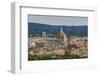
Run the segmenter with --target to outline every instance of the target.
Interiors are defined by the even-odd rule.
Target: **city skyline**
[[[46,60],[63,59],[73,59],[88,58],[88,19],[87,17],[83,17],[67,16],[58,16],[36,15],[28,15],[28,61],[39,60]]]

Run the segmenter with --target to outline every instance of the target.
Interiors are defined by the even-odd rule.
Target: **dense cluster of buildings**
[[[88,42],[87,37],[70,37],[65,33],[64,32],[62,28],[61,28],[56,37],[51,37],[47,36],[46,32],[42,32],[42,37],[29,37],[28,40],[28,50],[29,54],[34,55],[58,55],[62,56],[66,54],[67,53],[69,53],[73,55],[77,55],[81,57],[88,57],[88,51],[87,46],[88,48]]]

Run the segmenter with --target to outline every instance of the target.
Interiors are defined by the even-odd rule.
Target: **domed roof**
[[[59,37],[57,38],[64,39],[65,33],[64,33],[62,28],[60,28],[60,31],[57,36]]]

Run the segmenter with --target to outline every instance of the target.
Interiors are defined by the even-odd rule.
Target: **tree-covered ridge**
[[[48,33],[48,34],[57,35],[57,34],[62,26],[63,30],[65,33],[70,35],[71,36],[76,36],[83,37],[87,37],[88,35],[88,26],[86,25],[76,25],[78,26],[74,25],[76,26],[72,25],[68,26],[70,25],[51,25],[47,24],[35,23],[28,23],[28,35],[31,36],[29,35],[36,36],[41,36],[41,33],[44,31]]]

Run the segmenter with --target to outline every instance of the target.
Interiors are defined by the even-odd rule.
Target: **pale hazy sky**
[[[88,18],[86,17],[70,16],[52,16],[48,15],[50,16],[44,15],[28,15],[28,22],[35,23],[49,24],[52,25],[70,25],[68,26],[73,25],[78,25],[76,26],[81,25],[88,25]]]

